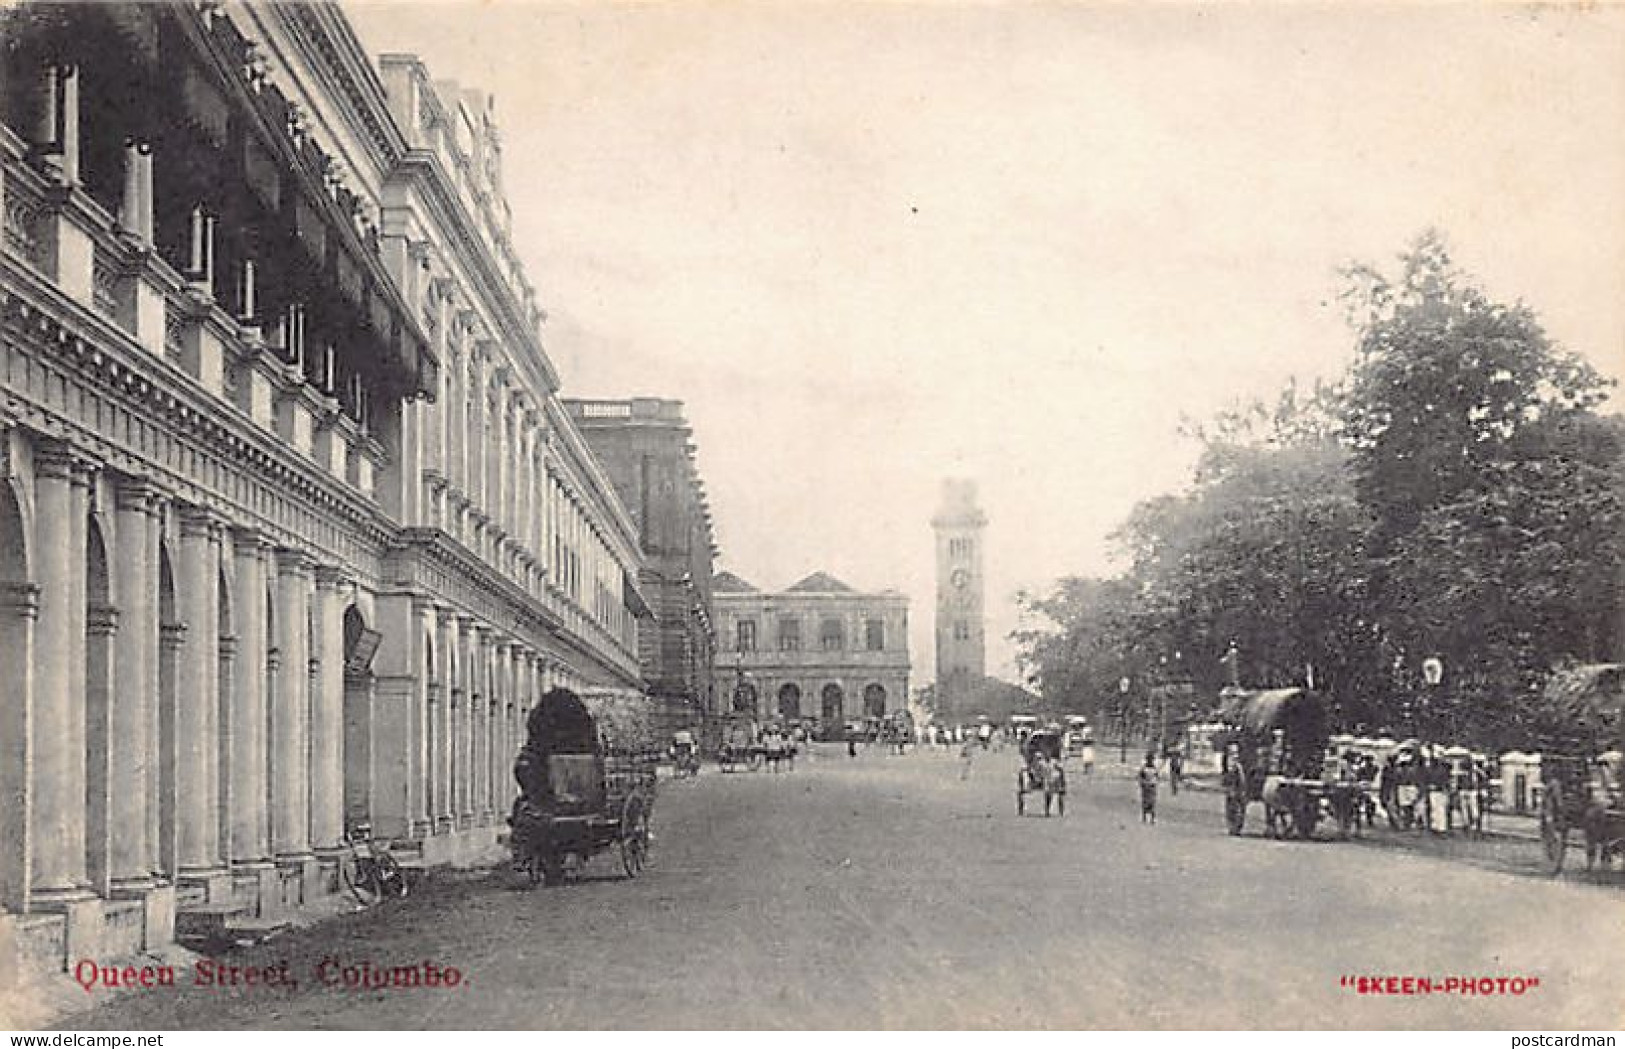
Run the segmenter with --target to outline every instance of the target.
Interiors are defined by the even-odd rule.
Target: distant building
[[[643,557],[639,584],[654,613],[654,623],[639,630],[639,653],[644,675],[655,701],[655,713],[666,731],[698,722],[709,707],[717,640],[712,618],[711,583],[716,546],[706,494],[695,463],[695,447],[681,401],[649,398],[621,400],[564,400],[572,420],[605,470],[635,524]]]
[[[980,691],[986,672],[984,606],[983,533],[988,520],[977,504],[976,483],[968,480],[946,480],[943,486],[943,501],[931,521],[935,536],[936,576],[936,705],[940,715],[951,720],[980,712],[968,709],[972,695]]]
[[[816,572],[781,592],[763,592],[732,573],[722,571],[713,579],[712,594],[722,645],[716,668],[717,713],[750,712],[762,718],[813,720],[824,733],[832,732],[848,721],[907,710],[909,672],[907,598],[896,592],[862,593],[826,573]]]

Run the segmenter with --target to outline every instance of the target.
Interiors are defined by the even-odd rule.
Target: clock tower
[[[935,632],[937,709],[952,720],[963,720],[977,713],[968,709],[986,674],[984,619],[983,533],[987,520],[976,502],[976,483],[968,480],[946,480],[943,486],[943,500],[931,522],[935,534],[937,591]]]

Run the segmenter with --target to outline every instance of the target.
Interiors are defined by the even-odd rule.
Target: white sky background
[[[517,245],[550,317],[543,334],[569,396],[661,395],[686,401],[727,567],[766,588],[823,568],[861,588],[894,587],[910,595],[916,685],[933,677],[931,516],[944,475],[976,477],[988,514],[989,669],[1011,675],[1014,594],[1065,574],[1109,571],[1106,537],[1138,500],[1183,485],[1195,451],[1176,437],[1179,420],[1341,369],[1351,352],[1334,270],[1352,257],[1387,263],[1426,225],[1445,230],[1460,262],[1498,295],[1533,304],[1554,336],[1618,378],[1625,370],[1625,9],[1436,6],[1278,7],[794,4],[577,5],[511,2],[347,5],[369,51],[415,51],[436,75],[496,93]]]

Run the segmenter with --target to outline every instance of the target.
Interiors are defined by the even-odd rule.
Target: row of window
[[[949,556],[956,560],[968,560],[972,555],[974,539],[966,538],[950,538],[948,542]]]
[[[837,618],[825,618],[819,624],[819,645],[822,651],[841,651],[847,648],[844,621]],[[798,651],[802,649],[802,621],[798,618],[786,616],[779,618],[777,625],[777,647],[779,651]],[[736,651],[749,652],[758,650],[758,623],[752,619],[740,619],[736,625]],[[864,621],[864,650],[882,652],[885,648],[885,623],[883,619],[871,618]]]

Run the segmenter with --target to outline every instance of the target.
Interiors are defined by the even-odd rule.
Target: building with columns
[[[864,594],[824,572],[816,572],[780,592],[764,592],[730,572],[720,572],[712,581],[713,604],[722,644],[716,666],[718,714],[747,713],[763,719],[810,722],[821,735],[834,739],[847,722],[907,710],[909,665],[907,597],[893,590]]]
[[[638,529],[642,557],[641,588],[655,615],[639,636],[641,662],[662,733],[699,724],[714,702],[712,695],[716,636],[712,621],[711,581],[717,548],[706,494],[696,464],[696,449],[681,401],[643,397],[620,400],[565,400],[565,407],[612,481]]]
[[[10,685],[0,712],[0,919],[30,956],[56,964],[148,950],[203,922],[266,922],[332,889],[342,836],[363,824],[411,863],[435,864],[491,848],[512,796],[509,768],[529,708],[555,683],[623,699],[639,695],[640,534],[557,396],[559,381],[540,342],[540,312],[515,256],[501,180],[501,140],[488,97],[439,81],[409,55],[369,62],[340,9],[327,3],[203,4],[18,5],[0,13],[0,203],[0,662]]]

